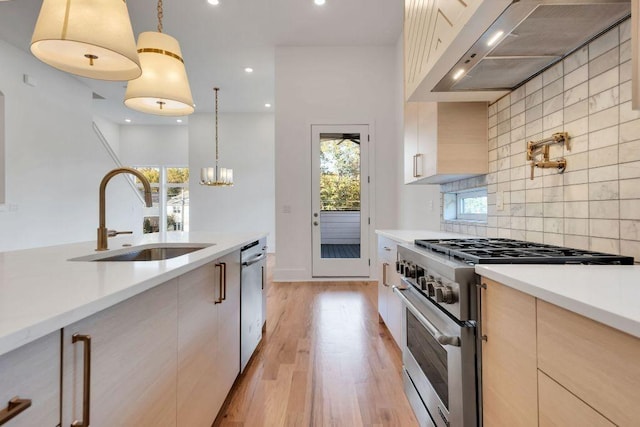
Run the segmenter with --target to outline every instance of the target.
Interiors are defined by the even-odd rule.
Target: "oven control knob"
[[[427,282],[427,286],[428,296],[431,297],[435,297],[435,293],[436,283],[432,280],[428,280]]]
[[[418,266],[416,266],[416,277],[418,277],[418,278],[425,275],[425,272],[423,268]]]
[[[401,261],[396,261],[396,272],[401,274],[403,271],[403,262]]]
[[[427,290],[427,282],[425,277],[423,276],[419,276],[417,279],[417,281],[419,285],[422,290]]]
[[[411,278],[416,278],[416,269],[414,265],[410,265],[405,268],[405,276]]]
[[[436,302],[448,304],[451,304],[455,302],[455,295],[453,291],[450,287],[444,286],[439,286],[441,287],[436,287],[435,292],[435,296]]]

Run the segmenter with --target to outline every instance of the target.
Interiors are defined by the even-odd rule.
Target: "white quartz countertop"
[[[475,265],[476,273],[533,296],[640,338],[640,265],[619,266],[607,265]]]
[[[162,261],[112,262],[69,261],[70,258],[95,255],[96,241],[0,253],[0,355],[8,352],[56,330],[73,323],[236,250],[248,243],[264,237],[267,233],[190,233],[172,232],[163,237],[156,235],[146,235],[140,238],[124,237],[109,239],[110,252],[125,250],[124,244],[138,245],[158,243],[171,243],[216,244],[189,254]]]
[[[478,236],[467,235],[463,234],[449,232],[429,230],[376,230],[377,234],[391,239],[400,243],[409,243],[413,244],[415,239],[437,239],[470,238],[478,238]]]

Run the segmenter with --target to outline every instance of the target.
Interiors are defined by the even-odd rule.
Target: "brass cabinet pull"
[[[75,420],[71,425],[71,427],[88,427],[90,424],[90,389],[91,367],[91,336],[78,334],[77,333],[72,335],[72,343],[83,342],[84,348],[84,354],[83,361],[84,359],[83,380],[83,393],[82,420]]]
[[[387,287],[390,286],[386,283],[387,281],[387,267],[390,265],[387,263],[383,263],[383,272],[382,270],[383,276],[382,281],[383,285]]]
[[[6,423],[31,406],[31,399],[22,399],[17,396],[9,400],[6,408],[0,410],[0,426]]]
[[[418,159],[423,155],[419,153],[413,156],[413,177],[419,177],[423,176],[418,172]]]
[[[218,304],[222,303],[223,299],[222,294],[223,296],[223,263],[216,263],[215,266],[216,269],[220,268],[219,269],[218,279],[219,283],[219,296],[216,300],[215,298],[214,304]]]
[[[417,159],[416,155],[413,155],[413,177],[417,177]]]
[[[226,290],[227,286],[226,279],[227,281],[226,268],[226,263],[222,262],[224,263],[220,263],[222,270],[221,278],[223,279],[222,282],[222,294],[221,299],[222,301],[226,300]]]

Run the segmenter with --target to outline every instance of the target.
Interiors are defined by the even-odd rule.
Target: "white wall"
[[[156,126],[122,125],[120,129],[120,158],[125,165],[136,166],[155,165],[178,166],[186,166],[189,162],[189,132],[187,126],[174,126],[160,125]]]
[[[402,229],[440,230],[440,185],[404,185],[404,147],[403,143],[404,135],[404,129],[402,125],[398,129],[397,142],[398,156],[396,166],[396,178],[398,182],[398,222],[395,228]],[[396,71],[395,79],[396,91],[394,102],[396,107],[395,112],[398,122],[404,124],[404,98],[403,39],[402,34],[397,44],[395,57]]]
[[[189,165],[192,171],[190,179],[191,230],[222,232],[251,231],[268,232],[267,244],[270,252],[275,252],[276,245],[274,205],[275,194],[274,169],[274,115],[270,113],[229,113],[219,114],[219,166],[234,169],[234,187],[207,187],[199,184],[199,172],[201,167],[211,167],[215,165],[215,147],[214,114],[197,113],[189,116]]]
[[[98,188],[102,176],[114,166],[92,129],[92,91],[80,81],[69,75],[53,69],[28,54],[0,41],[0,87],[5,96],[6,207],[0,214],[0,251],[50,245],[95,239],[98,222]],[[132,214],[136,202],[133,193],[124,186],[122,178],[116,176],[107,191],[108,206],[107,223],[110,228],[131,229],[134,223]],[[23,74],[28,74],[38,82],[36,88],[23,83]]]
[[[396,169],[399,126],[396,110],[395,47],[280,47],[276,49],[275,67],[276,147],[276,234],[279,243],[274,274],[276,280],[308,280],[311,276],[311,154],[310,125],[314,123],[331,124],[369,123],[372,136],[370,171],[374,191],[371,197],[370,255],[373,267],[376,258],[374,229],[379,228],[395,228],[397,221],[397,193],[398,183]],[[375,267],[370,272],[375,278]]]

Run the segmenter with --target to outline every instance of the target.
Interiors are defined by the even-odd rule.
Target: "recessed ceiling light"
[[[219,4],[219,0],[207,0],[209,4],[213,5],[217,5]]]
[[[254,71],[253,68],[249,67],[247,67],[243,70],[247,73],[252,73]]]
[[[497,42],[504,33],[503,31],[498,31],[491,37],[487,43],[487,46],[491,46]]]
[[[177,119],[177,121],[176,119],[177,123],[182,123],[182,119]]]
[[[451,77],[455,80],[459,79],[464,73],[466,71],[463,69],[459,69],[459,70],[455,72],[455,74]]]
[[[314,0],[314,3],[317,5],[324,5],[326,1],[324,0]]]
[[[131,119],[127,118],[125,120],[126,123],[130,123],[131,121]]]
[[[266,108],[270,108],[271,106],[271,104],[270,103],[266,103],[264,104]]]

